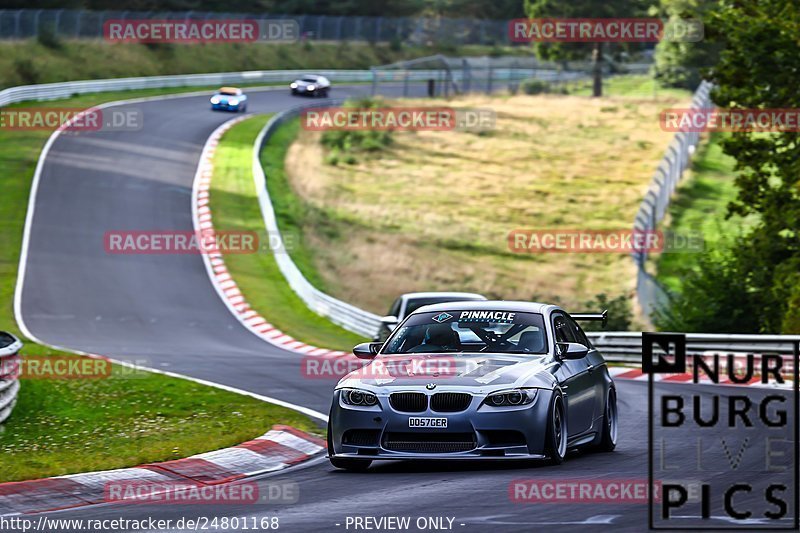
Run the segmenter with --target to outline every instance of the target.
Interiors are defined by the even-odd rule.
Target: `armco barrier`
[[[228,85],[267,84],[289,83],[309,72],[298,70],[262,70],[254,71],[122,78],[75,81],[12,87],[0,91],[0,107],[19,102],[52,100],[71,97],[75,95],[112,91],[183,87],[210,87]],[[440,77],[441,69],[381,72],[380,82],[421,82]],[[328,78],[334,83],[349,82],[372,82],[378,71],[364,70],[315,70],[314,73]],[[548,72],[530,68],[510,68],[497,71],[495,75],[498,79],[509,80],[520,80],[532,77],[547,79]],[[457,81],[461,81],[461,72],[454,74]]]
[[[787,366],[791,367],[791,358],[796,350],[800,350],[800,335],[768,335],[746,334],[710,334],[686,333],[687,353],[691,354],[730,353],[735,356],[742,356],[749,353],[756,354],[770,353],[784,356]],[[640,365],[642,358],[642,337],[640,332],[586,332],[589,339],[603,354],[605,359],[612,362],[619,362]]]
[[[291,287],[306,304],[312,310],[346,329],[367,337],[371,337],[376,334],[380,325],[380,317],[324,293],[313,286],[304,276],[288,254],[282,250],[275,250],[274,256],[279,268]],[[268,122],[259,134],[254,145],[252,166],[255,184],[265,225],[269,235],[280,235],[276,217],[266,185],[266,176],[260,161],[260,154],[263,147],[280,125],[298,115],[302,110],[320,106],[340,105],[340,101],[328,101],[323,104],[299,106],[277,114]]]
[[[657,230],[659,224],[664,218],[672,196],[689,165],[699,140],[700,132],[678,132],[674,136],[657,168],[650,185],[635,217],[633,228],[634,232],[651,232]],[[654,310],[667,304],[667,294],[652,275],[646,272],[647,250],[632,253],[637,270],[636,297],[643,315],[649,320]],[[713,85],[703,80],[693,95],[691,109],[711,108],[710,92]]]
[[[266,70],[256,71],[141,77],[122,78],[65,82],[13,87],[0,91],[0,106],[23,101],[48,100],[70,97],[77,94],[157,88],[217,86],[228,85],[289,83],[307,72],[298,70]],[[322,70],[314,73],[325,76],[335,82],[362,82],[371,81],[372,75],[369,70]]]
[[[20,340],[11,334],[4,332],[0,332],[0,368],[4,368],[0,375],[0,423],[4,422],[10,415],[16,403],[18,393],[20,386],[16,373],[13,369],[13,365],[6,365],[8,359],[16,356],[23,346]]]

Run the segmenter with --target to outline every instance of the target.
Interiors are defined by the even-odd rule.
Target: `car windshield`
[[[219,91],[219,94],[224,95],[235,96],[239,94],[239,91],[235,89],[223,89]]]
[[[422,313],[412,316],[392,334],[381,354],[443,353],[461,353],[484,352],[519,354],[546,354],[548,349],[542,314],[496,310],[450,310],[446,311]]]
[[[311,83],[315,83],[317,80],[316,78],[306,77],[301,80],[302,81]]]
[[[414,298],[409,300],[405,312],[405,316],[409,315],[421,307],[434,304],[441,303],[462,301],[469,300],[474,300],[475,298],[452,296],[447,297],[443,296],[439,296],[437,297],[432,297]]]

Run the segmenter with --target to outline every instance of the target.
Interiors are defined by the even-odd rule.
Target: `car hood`
[[[465,355],[439,354],[419,354],[396,356],[380,356],[363,367],[342,378],[337,387],[354,387],[363,386],[383,388],[406,388],[433,384],[450,387],[489,388],[495,389],[499,386],[514,386],[551,387],[556,383],[552,373],[559,364],[547,355],[531,355],[485,354],[481,353]]]
[[[232,98],[236,98],[237,100],[241,100],[242,96],[225,95],[219,94],[217,94],[213,96],[217,98],[220,100],[220,103],[228,103],[228,101]]]

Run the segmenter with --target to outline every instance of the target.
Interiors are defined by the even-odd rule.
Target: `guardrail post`
[[[33,36],[37,38],[40,32],[39,23],[41,14],[43,11],[43,9],[40,9],[35,12],[34,18],[33,31]]]
[[[344,20],[344,16],[340,16],[337,21],[336,38],[336,40],[342,40],[342,29]]]
[[[21,30],[21,18],[23,11],[19,9],[16,13],[15,20],[15,28],[14,33],[16,38],[20,38]]]
[[[60,29],[59,31],[61,18],[64,9],[59,9],[58,11],[57,9],[55,16],[54,33],[57,36],[61,35],[60,34]]]

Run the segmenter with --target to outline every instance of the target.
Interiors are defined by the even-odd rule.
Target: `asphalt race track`
[[[196,255],[108,255],[103,248],[103,233],[115,230],[192,230],[191,205],[192,182],[203,145],[214,128],[235,115],[209,111],[207,96],[192,96],[128,104],[142,110],[144,128],[138,131],[86,133],[60,136],[51,148],[43,167],[32,226],[21,308],[26,327],[41,341],[67,348],[144,362],[147,366],[196,377],[328,412],[333,381],[306,379],[301,375],[299,356],[266,344],[241,326],[220,299],[209,280],[201,258]],[[528,531],[553,526],[640,531],[648,527],[646,503],[518,503],[511,500],[508,487],[514,479],[570,479],[647,480],[647,390],[645,382],[617,382],[621,420],[619,444],[615,453],[572,455],[562,466],[512,462],[478,463],[379,463],[361,475],[334,470],[325,459],[260,480],[261,484],[289,481],[300,483],[300,502],[283,505],[157,505],[100,505],[51,514],[51,518],[144,518],[172,519],[222,516],[279,517],[281,531],[346,531],[346,517],[399,516],[452,518],[455,531]],[[248,113],[275,112],[302,102],[282,90],[251,92]],[[677,480],[696,460],[693,441],[687,441],[686,452],[669,456]],[[366,93],[369,86],[337,87],[331,94],[336,98]],[[720,447],[720,434],[705,432],[703,450]],[[763,475],[755,467],[738,473],[747,481]],[[693,391],[705,397],[721,389],[701,385]],[[753,445],[744,457],[763,457],[764,451]],[[750,389],[747,394],[756,400],[768,392]],[[663,385],[658,387],[686,392],[686,385]],[[721,517],[709,521],[719,528],[727,523]],[[718,499],[712,505],[715,517],[721,514]],[[739,443],[731,440],[728,445],[738,451]]]

